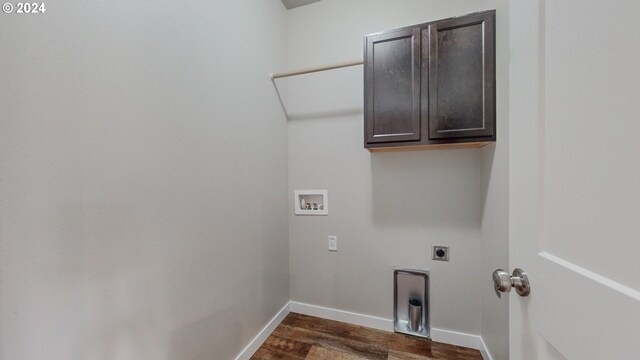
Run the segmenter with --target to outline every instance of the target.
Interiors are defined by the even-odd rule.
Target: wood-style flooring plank
[[[295,359],[299,359],[304,360],[312,346],[313,345],[285,338],[272,334],[267,339],[261,347],[270,352],[274,354],[283,354],[289,356],[286,358]]]
[[[313,346],[307,356],[305,360],[325,360],[329,359],[336,360],[367,360],[367,358],[358,356],[340,351],[328,349],[317,346]]]
[[[324,348],[340,350],[354,355],[376,360],[386,360],[388,355],[388,346],[379,346],[378,344],[365,342],[317,331],[281,324],[274,332],[278,336],[313,345],[317,345]]]
[[[424,356],[432,356],[432,341],[425,341],[425,339],[407,335],[396,333],[391,333],[390,336],[389,349],[398,352]]]
[[[390,350],[388,360],[427,360],[434,359],[433,357],[429,357],[420,355],[401,352],[400,351]]]
[[[370,359],[377,360],[413,360],[436,359],[469,360],[482,360],[481,354],[477,350],[433,342],[429,340],[396,333],[392,333],[334,321],[294,313],[290,313],[269,337],[257,352],[253,355],[252,360],[273,360],[280,359],[303,360],[317,360],[321,359],[352,360]]]
[[[254,354],[251,358],[251,360],[281,360],[296,359],[288,354],[276,351],[272,351],[261,347]]]

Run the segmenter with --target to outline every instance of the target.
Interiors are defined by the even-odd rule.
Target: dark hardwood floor
[[[439,343],[428,340],[396,333],[392,333],[334,321],[294,313],[290,313],[251,358],[267,360],[285,359],[327,360],[331,359],[340,360],[373,359],[396,360],[435,359],[483,360],[481,354],[477,350]]]

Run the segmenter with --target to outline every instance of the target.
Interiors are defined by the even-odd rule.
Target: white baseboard
[[[483,348],[479,349],[484,360],[493,360],[493,359],[483,339],[481,338],[482,347]]]
[[[431,331],[431,340],[442,343],[460,346],[469,348],[476,349],[482,352],[483,348],[483,344],[482,340],[480,336],[471,334],[447,330],[432,328]]]
[[[236,357],[235,360],[249,360],[255,352],[256,352],[269,336],[289,313],[289,309],[290,303],[287,303],[265,326]]]
[[[290,301],[280,310],[238,355],[234,360],[249,360],[253,354],[257,351],[267,338],[290,312],[298,313],[367,327],[390,332],[393,332],[393,320],[346,311],[298,302]],[[471,348],[479,350],[485,360],[492,360],[483,340],[480,336],[471,334],[434,328],[431,328],[431,337],[433,341],[465,347]]]
[[[377,317],[346,311],[329,308],[303,303],[290,301],[290,312],[292,312],[343,322],[391,332],[393,331],[393,320]]]
[[[312,316],[358,325],[390,332],[394,330],[393,320],[346,311],[323,307],[309,304],[291,301],[289,311]],[[481,337],[477,335],[435,328],[431,328],[431,337],[433,341],[465,347],[479,350],[485,360],[492,360],[488,352]]]

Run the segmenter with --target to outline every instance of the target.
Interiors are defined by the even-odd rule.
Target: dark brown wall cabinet
[[[495,91],[495,10],[472,14],[369,35],[365,37],[364,75],[365,79],[364,109],[365,127],[365,148],[372,150],[385,150],[440,147],[480,147],[496,140]]]

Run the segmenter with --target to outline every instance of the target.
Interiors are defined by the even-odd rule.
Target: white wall
[[[482,258],[481,269],[482,277],[481,298],[481,334],[489,352],[494,360],[505,360],[509,358],[509,303],[508,296],[503,295],[501,299],[497,298],[491,282],[491,275],[494,270],[501,268],[510,272],[509,265],[509,165],[509,77],[509,16],[508,1],[496,1],[497,16],[496,21],[496,50],[497,132],[498,140],[495,144],[482,149],[482,163],[483,211],[481,227],[482,243],[481,254]]]
[[[499,145],[483,149],[380,153],[372,154],[363,148],[362,67],[357,67],[314,74],[283,80],[289,87],[287,108],[289,113],[289,198],[295,189],[324,188],[329,189],[330,213],[328,217],[295,217],[289,208],[291,295],[293,300],[387,318],[392,318],[392,267],[428,268],[431,272],[431,306],[433,327],[490,336],[489,347],[496,359],[505,359],[508,352],[508,327],[501,328],[507,315],[506,302],[499,303],[491,287],[489,268],[504,261],[508,253],[506,233],[506,159],[506,84],[508,44],[503,36],[498,35],[498,66],[501,72],[498,76],[498,101]],[[295,68],[361,58],[364,34],[498,7],[498,33],[506,30],[506,1],[442,1],[324,0],[287,13],[288,32],[288,67]],[[430,248],[433,244],[450,245],[451,261],[446,263],[430,261]],[[338,235],[339,250],[336,254],[327,251],[327,235]],[[498,245],[503,245],[498,255],[489,251]]]
[[[164,359],[231,359],[289,299],[287,223],[287,126],[267,74],[285,65],[285,9],[279,1],[249,1],[143,2],[114,0],[45,2],[49,10],[43,15],[0,14],[0,315],[0,358],[9,360]]]

